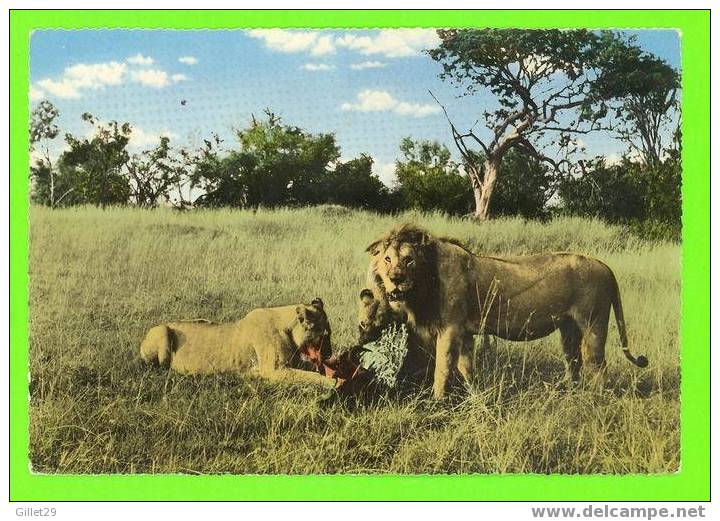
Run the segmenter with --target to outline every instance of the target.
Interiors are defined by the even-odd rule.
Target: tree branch
[[[443,111],[451,129],[455,143],[461,154],[468,162],[473,162],[468,149],[462,140],[465,138],[471,138],[477,142],[481,147],[486,156],[489,155],[489,148],[472,132],[472,128],[467,134],[460,134],[450,119],[446,109],[439,101],[435,95],[430,91],[428,91],[432,98],[436,101]]]

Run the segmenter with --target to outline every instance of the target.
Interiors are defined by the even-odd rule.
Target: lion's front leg
[[[439,334],[436,343],[436,354],[434,378],[433,389],[434,399],[440,399],[444,398],[446,390],[453,366],[458,357],[462,344],[463,337],[459,332],[452,328],[448,328]]]

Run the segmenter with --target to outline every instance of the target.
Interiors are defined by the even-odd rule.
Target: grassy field
[[[30,215],[30,458],[35,472],[86,473],[609,473],[666,473],[679,468],[679,369],[680,245],[663,242],[647,242],[598,221],[563,219],[544,224],[508,219],[481,224],[434,215],[379,216],[331,207],[298,210],[177,212],[87,208],[52,211],[34,206]],[[608,339],[608,391],[562,390],[563,360],[558,335],[527,343],[498,342],[479,354],[478,376],[468,396],[437,404],[423,395],[407,400],[389,399],[348,412],[341,404],[318,406],[322,391],[312,388],[271,385],[252,378],[233,375],[186,377],[142,365],[137,346],[148,328],[164,320],[199,317],[222,321],[239,319],[252,308],[288,304],[323,297],[330,318],[336,351],[353,343],[356,332],[356,304],[368,261],[364,248],[376,236],[401,221],[416,221],[436,233],[460,238],[474,251],[490,254],[517,254],[566,249],[599,257],[613,268],[619,281],[633,353],[647,355],[651,366],[641,371],[623,358],[614,321]]]

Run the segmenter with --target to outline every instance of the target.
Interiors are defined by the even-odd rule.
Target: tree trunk
[[[480,220],[484,220],[488,219],[490,202],[500,164],[500,160],[496,158],[492,157],[485,160],[484,167],[484,175],[482,183],[473,184],[474,197],[476,206],[474,214],[475,218]]]
[[[49,199],[50,207],[54,209],[55,203],[55,179],[52,162],[50,157],[49,148],[46,140],[45,149],[45,158],[47,162],[49,175],[50,179],[50,192]]]
[[[50,184],[50,207],[54,209],[55,203],[55,195],[54,178],[54,174],[52,170],[52,169],[51,165],[49,168]]]

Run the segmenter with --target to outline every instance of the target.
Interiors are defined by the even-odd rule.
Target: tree
[[[283,125],[280,117],[266,109],[266,120],[258,121],[253,116],[251,125],[248,129],[238,132],[238,138],[241,145],[241,152],[252,155],[255,161],[255,165],[248,175],[248,205],[253,206],[261,205],[270,207],[284,204],[316,204],[321,201],[321,186],[329,165],[339,158],[339,150],[332,134],[323,134],[313,135],[295,126]]]
[[[61,154],[59,161],[61,170],[65,177],[72,180],[74,202],[80,204],[108,205],[115,204],[126,204],[129,200],[131,193],[129,181],[125,171],[129,156],[127,149],[132,129],[128,123],[120,124],[115,120],[103,125],[89,113],[84,113],[81,118],[95,127],[93,138],[79,139],[67,133],[65,139],[70,149]]]
[[[620,162],[610,165],[602,156],[583,164],[582,174],[562,179],[559,185],[558,193],[563,211],[577,215],[599,217],[611,222],[629,224],[644,237],[660,237],[666,239],[679,239],[681,232],[681,138],[678,126],[671,145],[661,151],[661,160],[648,163],[625,155]]]
[[[325,202],[370,210],[383,211],[392,210],[389,206],[389,190],[372,171],[373,159],[369,156],[364,154],[359,157],[343,163],[338,162],[333,170],[327,172],[323,189]]]
[[[201,151],[195,171],[192,175],[192,186],[199,187],[206,193],[198,200],[198,204],[221,206],[275,207],[280,205],[313,204],[323,202],[323,185],[330,165],[336,162],[340,155],[333,134],[311,134],[295,126],[284,125],[279,117],[267,109],[265,120],[257,120],[254,116],[249,127],[237,132],[240,149],[221,157],[220,141],[206,141],[205,148]]]
[[[468,213],[472,205],[472,190],[465,177],[461,174],[458,164],[452,161],[450,153],[445,145],[429,141],[414,141],[408,136],[401,141],[400,148],[405,160],[396,161],[396,174],[400,191],[408,207],[427,211],[438,210],[451,214],[460,215]]]
[[[169,137],[162,136],[158,145],[153,149],[144,151],[140,154],[133,154],[129,159],[126,165],[126,170],[129,180],[130,198],[138,206],[150,208],[156,207],[160,201],[171,202],[171,192],[175,192],[177,200],[175,204],[181,207],[185,204],[182,192],[182,188],[188,176],[188,170],[190,163],[187,152],[183,150],[175,154],[170,145]]]
[[[256,158],[251,154],[242,152],[232,151],[221,157],[222,149],[220,148],[223,141],[214,133],[211,140],[205,140],[204,144],[194,161],[194,168],[190,176],[192,187],[200,187],[204,193],[193,202],[197,205],[211,207],[247,207],[249,198],[248,193],[252,192],[253,201],[259,200],[258,194],[262,192],[257,187],[253,188],[249,186],[252,174],[257,164]]]
[[[30,175],[34,182],[33,193],[34,199],[53,208],[63,200],[73,188],[64,189],[61,197],[56,197],[57,186],[56,173],[50,154],[50,141],[54,140],[59,133],[59,127],[54,123],[60,112],[50,101],[43,100],[32,111],[29,131],[30,145],[31,152],[38,149],[43,156],[36,160],[35,164],[31,166]]]
[[[680,80],[679,73],[665,62],[652,56],[642,55],[638,48],[631,48],[627,55],[618,57],[615,69],[603,77],[598,86],[604,97],[611,97],[629,90],[616,112],[618,120],[614,130],[616,136],[628,144],[631,152],[639,156],[646,165],[659,165],[662,161],[662,151],[671,144],[666,142],[666,137],[672,138],[672,132],[668,131],[673,125],[678,125],[679,111],[678,92],[680,88]]]
[[[474,132],[474,126],[464,133],[458,131],[445,110],[455,143],[463,158],[472,183],[475,202],[475,217],[487,219],[491,200],[503,156],[512,148],[518,148],[566,174],[573,168],[572,154],[580,148],[576,139],[577,135],[610,128],[611,103],[627,96],[633,85],[615,81],[619,70],[624,70],[638,61],[641,53],[628,39],[612,31],[495,29],[462,30],[437,30],[442,42],[438,48],[428,51],[431,57],[443,65],[441,77],[453,81],[469,94],[485,88],[497,98],[498,108],[484,112],[483,118],[490,133],[483,139]],[[473,144],[479,146],[482,154],[471,154]],[[477,157],[483,157],[481,164],[476,161]]]
[[[599,157],[584,164],[584,169],[582,175],[570,176],[562,181],[558,191],[563,209],[569,214],[593,217],[600,217],[611,222],[628,222],[632,220],[643,220],[646,216],[645,207],[643,199],[643,187],[639,177],[635,175],[633,163],[625,156],[619,164],[608,165],[604,157]]]
[[[554,194],[556,187],[556,179],[549,167],[532,156],[524,153],[519,149],[512,148],[504,157],[500,166],[498,178],[490,205],[490,214],[495,215],[515,216],[519,215],[527,219],[539,219],[547,217],[548,213],[547,203]]]

